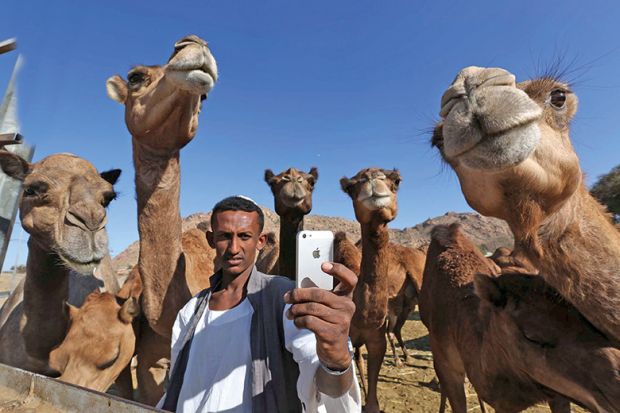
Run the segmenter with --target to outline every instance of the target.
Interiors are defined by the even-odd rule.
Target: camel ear
[[[116,183],[121,174],[121,169],[113,169],[111,170],[105,171],[100,173],[100,176],[106,181],[113,185]]]
[[[128,94],[128,89],[127,84],[118,74],[107,79],[106,83],[106,87],[107,95],[113,100],[121,104],[125,104]]]
[[[390,178],[390,180],[394,183],[395,187],[395,189],[398,189],[400,184],[402,180],[399,170],[395,168],[391,171],[385,171],[386,176]]]
[[[20,181],[23,181],[26,176],[27,176],[31,169],[31,164],[16,154],[4,150],[0,150],[0,169],[8,176]]]
[[[77,315],[80,309],[65,301],[65,305],[67,313],[70,319],[74,319]]]
[[[474,275],[474,287],[475,293],[481,300],[489,303],[497,307],[504,307],[506,304],[506,297],[499,285],[494,277],[480,273]]]
[[[313,184],[317,181],[319,176],[318,173],[318,169],[316,167],[312,167],[309,172],[309,173],[314,179]]]
[[[215,249],[214,235],[212,231],[210,229],[208,232],[207,230],[206,236],[208,243],[211,248]]]
[[[343,176],[340,180],[341,189],[346,193],[351,196],[352,196],[351,191],[354,184],[354,181]]]
[[[118,315],[119,319],[124,323],[127,324],[131,323],[136,316],[140,313],[140,307],[138,299],[134,297],[131,297],[125,301],[122,305]]]
[[[270,169],[266,169],[264,175],[264,179],[267,184],[270,185],[273,183],[272,180],[274,177],[275,176],[272,170]]]

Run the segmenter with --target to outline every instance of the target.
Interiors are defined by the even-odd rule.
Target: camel
[[[436,125],[432,142],[440,151],[443,158],[457,174],[463,194],[470,206],[482,214],[506,220],[515,236],[515,256],[527,258],[549,284],[571,303],[593,324],[610,337],[620,342],[620,234],[603,208],[588,192],[578,158],[570,142],[569,125],[577,109],[577,98],[568,85],[550,76],[516,83],[515,76],[503,69],[469,67],[462,70],[442,97],[441,121]]]
[[[93,291],[89,294],[80,308],[67,303],[70,322],[70,326],[64,339],[60,345],[50,352],[49,361],[50,367],[59,373],[59,380],[78,385],[94,390],[104,392],[115,382],[125,368],[128,375],[124,380],[131,380],[129,363],[134,354],[136,337],[132,323],[140,311],[139,298],[142,288],[140,279],[134,271],[126,281],[121,290],[115,295],[108,292]]]
[[[52,155],[32,164],[9,152],[0,151],[0,168],[8,175],[23,182],[23,193],[19,207],[22,227],[29,234],[26,276],[2,308],[0,334],[0,362],[42,374],[54,374],[49,365],[49,355],[65,338],[70,322],[70,317],[64,303],[70,299],[71,279],[79,281],[81,276],[76,274],[90,274],[108,258],[108,239],[105,227],[107,220],[106,207],[116,196],[113,187],[121,172],[117,169],[99,173],[91,163],[70,153]],[[117,279],[105,278],[105,286],[113,295],[118,289]]]
[[[395,341],[397,341],[403,352],[405,359],[405,363],[411,363],[411,357],[404,343],[401,330],[410,315],[414,310],[417,303],[417,298],[421,282],[421,278],[416,280],[416,285],[407,278],[404,294],[399,295],[399,297],[389,302],[386,330],[393,356],[394,364],[398,367],[402,367],[403,363],[397,353],[396,348]],[[347,237],[344,232],[337,232],[334,237],[334,261],[342,264],[346,266],[359,276],[360,272],[361,256],[361,240],[354,245]],[[390,248],[394,248],[397,255],[402,257],[407,256],[412,256],[414,260],[418,255],[412,248],[404,247],[394,243],[390,243]],[[365,392],[365,384],[363,375],[363,371],[360,371],[361,382]],[[356,349],[355,359],[361,361],[358,347]]]
[[[469,378],[480,398],[500,413],[518,412],[536,403],[548,401],[554,413],[570,413],[569,400],[574,401],[595,412],[620,412],[620,378],[617,373],[620,362],[620,348],[583,318],[575,308],[560,297],[540,276],[521,273],[504,273],[489,259],[484,258],[474,244],[462,234],[457,223],[450,226],[436,226],[432,232],[432,240],[428,253],[420,298],[421,319],[428,328],[435,369],[440,381],[442,395],[441,412],[445,407],[445,396],[450,402],[453,413],[467,412],[464,384],[465,374]]]
[[[143,286],[141,305],[144,317],[140,324],[140,338],[137,344],[137,371],[139,400],[154,406],[163,394],[163,382],[169,362],[171,331],[177,313],[190,298],[209,285],[209,277],[213,272],[213,262],[194,248],[187,252],[183,240],[179,202],[180,190],[180,150],[195,137],[201,105],[217,80],[217,64],[204,40],[192,35],[183,38],[175,43],[173,52],[166,65],[156,66],[137,66],[130,70],[126,81],[117,75],[107,79],[106,86],[109,97],[125,106],[125,123],[132,136],[133,153],[138,210],[138,220],[140,252],[137,266]]]
[[[307,174],[294,168],[290,168],[275,176],[271,169],[265,169],[264,180],[269,185],[274,196],[275,211],[280,216],[280,234],[279,239],[280,251],[277,266],[273,269],[277,274],[286,276],[294,280],[296,276],[296,234],[303,229],[303,218],[312,210],[312,195],[318,176],[318,169],[313,166]]]
[[[420,285],[425,259],[424,255],[420,250],[411,254],[401,254],[403,250],[394,248],[389,243],[387,224],[395,218],[397,211],[397,202],[396,195],[401,179],[400,173],[396,170],[386,170],[378,168],[368,168],[360,171],[351,179],[344,177],[340,180],[342,190],[349,195],[352,200],[356,218],[361,225],[362,239],[362,253],[358,284],[354,292],[353,299],[357,307],[352,321],[350,334],[354,348],[358,349],[365,344],[368,351],[368,382],[365,411],[374,413],[379,411],[379,404],[377,398],[377,383],[379,373],[386,349],[386,322],[392,309],[398,302],[402,303],[402,296],[407,293],[408,285]],[[363,360],[359,357],[355,357],[358,362]],[[363,371],[361,364],[358,370]]]

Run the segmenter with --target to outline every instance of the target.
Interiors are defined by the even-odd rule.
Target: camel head
[[[577,98],[568,85],[549,77],[516,83],[515,76],[503,69],[470,67],[462,70],[441,98],[441,120],[435,127],[432,144],[438,148],[443,158],[457,173],[463,193],[471,206],[483,215],[494,216],[508,221],[511,227],[531,232],[538,228],[522,228],[526,226],[534,226],[562,206],[581,184],[582,178],[578,159],[569,139],[569,124],[577,109]],[[538,215],[534,220],[530,215]]]
[[[104,392],[109,388],[133,357],[136,341],[132,321],[140,313],[139,299],[142,289],[140,278],[135,270],[116,297],[109,293],[92,292],[86,299],[82,307],[78,308],[67,304],[70,318],[69,330],[62,343],[50,353],[49,362],[51,368],[60,374],[59,380]]]
[[[497,278],[479,274],[474,277],[475,292],[481,301],[479,318],[487,320],[489,338],[514,365],[539,384],[582,403],[593,411],[614,411],[620,404],[620,348],[586,321],[575,308],[563,301],[560,296],[548,287],[540,276],[516,274],[505,274]]]
[[[373,221],[384,222],[390,222],[396,217],[397,211],[397,193],[401,180],[401,176],[398,170],[388,170],[377,168],[367,168],[360,171],[353,177],[349,179],[345,177],[341,178],[340,182],[342,190],[350,196],[353,202],[354,209],[357,220],[361,223],[369,223]]]
[[[106,206],[117,196],[113,188],[121,172],[118,168],[100,174],[90,162],[71,154],[59,154],[51,155],[34,164],[29,163],[9,152],[0,151],[0,167],[8,175],[23,182],[23,192],[19,207],[22,226],[30,236],[30,242],[35,244],[43,251],[56,254],[66,266],[80,273],[90,273],[108,253],[108,238],[105,226],[107,222]]]
[[[279,216],[296,215],[306,215],[312,210],[312,195],[316,181],[318,180],[318,168],[312,167],[308,173],[303,172],[294,168],[290,168],[275,176],[271,169],[265,170],[265,182],[269,185],[274,196],[275,210]]]
[[[197,130],[201,102],[205,99],[217,80],[218,75],[217,64],[208,47],[207,42],[194,35],[190,35],[176,42],[171,57],[164,66],[137,66],[130,70],[126,81],[117,75],[108,79],[106,85],[108,96],[118,102],[125,105],[125,121],[129,131],[137,142],[156,152],[167,152],[179,150],[193,138]]]

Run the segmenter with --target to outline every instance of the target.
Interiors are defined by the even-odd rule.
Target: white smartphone
[[[331,290],[333,287],[333,277],[325,273],[321,270],[321,263],[329,261],[333,261],[334,236],[331,231],[308,231],[304,230],[297,233],[296,254],[297,269],[296,274],[296,284],[297,288],[303,288],[313,286],[309,280],[320,288]]]

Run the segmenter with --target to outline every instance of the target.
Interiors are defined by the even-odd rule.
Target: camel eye
[[[32,197],[40,195],[45,193],[48,189],[48,185],[44,182],[32,182],[32,183],[25,186],[23,190],[23,193],[25,197]]]
[[[566,93],[565,91],[560,89],[556,89],[551,92],[550,96],[549,101],[552,106],[557,109],[561,109],[564,108],[566,101]]]
[[[128,81],[131,87],[132,86],[136,86],[143,82],[145,77],[144,73],[138,72],[133,72],[135,73],[131,73],[128,77]]]

